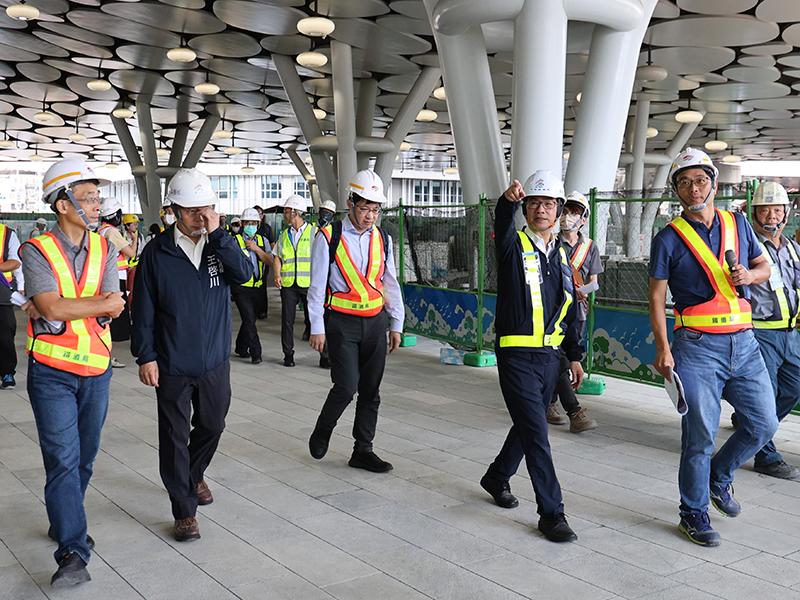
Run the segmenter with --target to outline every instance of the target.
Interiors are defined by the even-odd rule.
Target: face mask
[[[326,227],[332,220],[333,214],[327,211],[322,211],[319,216],[318,223],[319,227]]]
[[[241,227],[238,225],[232,225],[231,228],[232,232],[236,234],[237,234],[241,231]]]
[[[249,237],[252,237],[256,234],[257,230],[257,226],[253,225],[247,225],[249,226],[244,226],[244,234]]]
[[[570,232],[574,230],[582,218],[578,215],[567,214],[565,211],[560,218],[560,229],[565,232]]]
[[[176,220],[174,215],[172,214],[165,214],[164,217],[164,221],[167,226],[172,225],[175,221]]]

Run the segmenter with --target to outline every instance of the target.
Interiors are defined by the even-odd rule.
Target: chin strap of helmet
[[[96,230],[98,224],[92,224],[90,220],[86,214],[84,210],[69,188],[65,188],[66,195],[76,210],[79,216],[81,217],[85,224],[87,229],[92,230]]]

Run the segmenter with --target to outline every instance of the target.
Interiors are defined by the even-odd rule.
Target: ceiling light
[[[580,102],[582,98],[582,92],[579,92],[576,96],[576,102],[580,103]]]
[[[86,84],[89,89],[95,91],[106,91],[111,88],[111,84],[107,80],[101,79],[92,79]]]
[[[700,122],[703,118],[703,114],[697,111],[691,110],[686,110],[678,112],[675,116],[675,120],[680,123],[695,123]]]
[[[172,61],[182,63],[187,63],[196,59],[196,53],[190,48],[182,46],[173,48],[167,51],[167,58]]]
[[[31,161],[36,162],[40,162],[44,160],[44,156],[37,154],[32,154],[27,158]]]
[[[123,107],[119,107],[112,111],[112,115],[117,118],[123,119],[132,118],[134,114],[130,108]]]
[[[636,79],[645,82],[659,82],[664,80],[668,75],[668,71],[663,67],[651,64],[649,65],[644,65],[637,68],[636,73]]]
[[[705,148],[710,151],[721,151],[726,150],[728,146],[727,142],[720,140],[710,140],[705,143]]]
[[[169,151],[166,149],[162,148],[158,148],[157,150],[156,148],[156,153],[157,157],[165,157],[169,155]]]
[[[21,3],[9,5],[6,9],[6,14],[12,19],[24,21],[32,20],[38,18],[40,12],[36,7],[26,4],[25,0],[21,0]]]
[[[722,158],[722,162],[729,163],[738,163],[742,160],[741,156],[730,154],[731,155],[727,155]]]
[[[244,173],[253,173],[255,170],[255,168],[251,166],[243,166],[240,170]]]
[[[55,118],[54,115],[44,110],[41,111],[34,114],[34,119],[38,121],[47,122],[52,120]]]
[[[213,95],[217,94],[220,90],[219,86],[209,81],[205,81],[196,85],[193,89],[200,94],[205,95]]]
[[[324,119],[327,115],[327,114],[324,110],[317,108],[313,108],[313,113],[316,119],[320,120]]]
[[[411,149],[411,144],[405,141],[400,144],[399,149],[401,151],[406,151]]]
[[[305,162],[311,164],[313,160],[311,156],[309,155],[310,156],[306,156],[304,160]]]
[[[2,139],[4,140],[0,140],[0,148],[10,148],[14,146],[14,142],[12,140],[6,139]]]
[[[119,167],[120,166],[119,163],[112,161],[107,163],[106,162],[104,166],[109,169],[115,169]]]
[[[227,146],[224,150],[225,153],[230,156],[231,155],[237,155],[241,153],[242,149],[238,147],[234,146]]]
[[[568,160],[570,157],[570,152],[567,152],[563,153],[563,159]]]
[[[446,98],[445,88],[443,87],[439,87],[433,91],[433,96],[437,99],[441,100],[445,100]]]
[[[298,21],[296,26],[298,31],[303,34],[312,37],[324,37],[332,33],[335,28],[335,24],[329,19],[317,16],[304,18]]]
[[[656,137],[659,133],[658,129],[657,129],[653,127],[648,127],[646,136],[648,139]]]
[[[297,57],[296,61],[300,66],[311,68],[316,68],[324,66],[329,61],[326,55],[322,53],[314,51],[301,52]]]
[[[428,109],[423,109],[419,111],[419,112],[416,118],[417,121],[428,122],[434,121],[438,116],[436,112]]]
[[[230,139],[232,136],[232,130],[220,129],[213,132],[212,137],[219,139]]]
[[[455,175],[459,173],[458,168],[454,167],[448,167],[443,169],[443,173],[447,175]]]
[[[76,132],[71,133],[68,137],[71,141],[76,142],[80,142],[85,140],[86,139],[85,135],[81,133],[76,131]]]

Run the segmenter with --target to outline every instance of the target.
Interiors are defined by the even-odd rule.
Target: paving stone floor
[[[563,427],[551,427],[550,438],[570,522],[580,538],[575,544],[555,545],[538,534],[534,495],[524,467],[511,483],[521,505],[512,511],[497,507],[477,483],[502,443],[510,422],[500,396],[495,369],[442,365],[438,359],[439,343],[420,338],[418,347],[402,349],[388,359],[375,449],[396,468],[389,474],[373,474],[348,467],[352,408],[347,410],[323,461],[312,460],[306,443],[331,381],[306,343],[297,342],[296,369],[280,365],[279,301],[272,299],[270,320],[259,322],[265,361],[258,367],[235,357],[231,359],[233,398],[225,434],[206,476],[216,501],[197,513],[203,539],[183,545],[172,541],[169,503],[158,474],[156,408],[153,389],[141,385],[126,343],[116,344],[114,354],[129,365],[114,372],[109,413],[86,501],[90,532],[97,544],[89,568],[93,582],[68,590],[52,590],[48,584],[55,567],[43,498],[44,475],[34,422],[25,391],[24,324],[21,318],[17,340],[20,359],[17,389],[0,391],[0,599],[91,598],[104,600],[329,599],[590,599],[633,598],[651,600],[757,599],[800,600],[800,483],[774,480],[754,473],[749,462],[736,475],[736,494],[745,509],[736,521],[711,515],[724,541],[718,549],[694,546],[677,529],[677,473],[680,420],[661,389],[609,379],[604,395],[580,399],[601,428],[576,436]],[[789,463],[800,464],[800,420],[790,415],[777,433],[778,446]],[[730,434],[729,409],[725,408],[719,440]]]

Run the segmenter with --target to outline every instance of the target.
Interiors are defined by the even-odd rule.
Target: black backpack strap
[[[331,224],[332,231],[329,246],[329,253],[330,263],[334,263],[336,253],[342,233],[342,221],[336,221]]]
[[[385,258],[384,256],[385,261],[388,261],[389,251],[389,236],[385,229],[378,227],[379,231],[381,235],[384,247]]]

